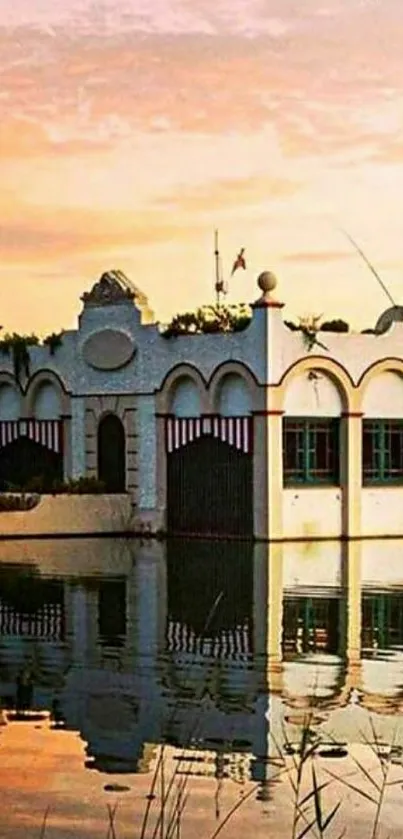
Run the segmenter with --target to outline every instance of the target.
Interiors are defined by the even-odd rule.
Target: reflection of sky
[[[343,315],[362,326],[371,325],[387,300],[338,230],[341,223],[359,239],[398,298],[401,279],[402,152],[400,138],[402,114],[401,3],[395,0],[381,2],[305,0],[302,5],[289,0],[222,0],[214,4],[201,0],[71,0],[66,5],[48,0],[15,0],[0,9],[1,120],[0,147],[3,320],[7,328],[47,330],[72,324],[81,291],[105,268],[120,267],[145,289],[160,315],[209,299],[212,279],[212,232],[219,226],[226,269],[241,245],[246,247],[249,273],[239,272],[232,281],[233,297],[253,298],[255,274],[264,267],[274,268],[282,278],[280,296],[289,303],[291,315],[317,309],[329,316]],[[23,294],[27,304],[24,310],[14,302]]]

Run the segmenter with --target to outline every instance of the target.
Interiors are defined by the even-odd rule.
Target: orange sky
[[[217,226],[226,274],[241,245],[246,248],[247,272],[238,271],[231,283],[231,299],[254,300],[256,273],[268,267],[279,276],[278,296],[287,304],[286,317],[323,312],[326,317],[343,316],[357,327],[370,326],[389,301],[339,230],[342,225],[356,238],[376,266],[395,299],[403,303],[403,132],[403,6],[401,0],[176,0],[4,0],[0,5],[0,242],[1,322],[6,330],[46,332],[73,326],[81,305],[78,297],[107,269],[120,268],[146,292],[159,318],[210,300],[213,281],[213,232]]]

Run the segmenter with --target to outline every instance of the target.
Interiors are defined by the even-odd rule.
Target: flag
[[[235,272],[237,270],[242,267],[245,271],[246,269],[246,264],[244,256],[245,249],[243,248],[242,248],[237,256],[232,268],[231,275],[232,276]]]

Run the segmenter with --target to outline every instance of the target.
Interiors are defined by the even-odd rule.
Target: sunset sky
[[[214,278],[213,236],[218,227],[225,275],[242,245],[246,249],[247,272],[238,271],[232,280],[230,300],[254,300],[256,274],[271,268],[279,277],[277,296],[287,304],[287,318],[312,313],[346,317],[355,328],[371,326],[389,301],[340,230],[344,226],[371,258],[396,301],[403,304],[403,0],[3,0],[0,5],[0,241],[1,323],[4,329],[42,333],[74,326],[81,305],[79,297],[106,270],[119,267],[146,292],[159,320],[166,320],[171,313],[211,301]]]

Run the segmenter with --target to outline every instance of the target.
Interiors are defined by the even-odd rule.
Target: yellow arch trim
[[[320,356],[312,356],[303,358],[290,367],[282,376],[279,386],[281,396],[280,400],[284,406],[286,391],[291,381],[305,373],[312,371],[317,371],[326,375],[334,383],[337,388],[341,398],[343,411],[348,412],[352,412],[357,410],[357,391],[349,374],[345,368],[337,362],[332,359]]]

